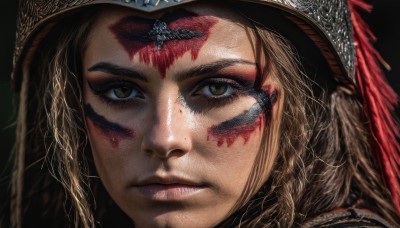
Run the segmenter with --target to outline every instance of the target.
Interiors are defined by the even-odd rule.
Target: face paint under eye
[[[200,16],[194,13],[182,9],[178,9],[164,15],[158,20],[133,17],[127,17],[110,26],[110,30],[112,31],[119,42],[128,53],[131,59],[138,53],[140,61],[149,64],[153,64],[158,70],[164,79],[166,71],[173,62],[178,58],[182,56],[189,50],[193,60],[197,59],[198,53],[205,42],[208,38],[211,27],[218,21],[210,16]]]
[[[226,142],[228,147],[234,143],[239,137],[243,138],[245,144],[249,139],[251,134],[257,129],[261,130],[262,124],[267,119],[269,121],[272,109],[272,105],[276,102],[277,98],[277,92],[273,91],[271,97],[267,92],[263,91],[254,94],[253,96],[256,98],[257,102],[247,111],[229,120],[223,122],[218,125],[214,125],[208,129],[208,133],[207,140],[210,140],[210,136],[211,136],[217,139],[217,145],[220,146]]]
[[[135,135],[134,131],[121,126],[108,120],[103,116],[100,115],[95,112],[90,104],[86,104],[85,107],[85,115],[91,120],[95,127],[99,129],[102,134],[103,135],[108,138],[111,144],[114,148],[117,148],[119,144],[119,141],[123,139],[132,139],[136,136]]]

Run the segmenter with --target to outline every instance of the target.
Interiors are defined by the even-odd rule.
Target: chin
[[[193,211],[182,211],[182,210],[160,213],[148,212],[150,213],[143,212],[136,214],[130,218],[132,218],[134,222],[136,228],[159,228],[174,227],[178,228],[197,227],[213,227],[223,220],[223,217],[217,216],[211,212],[210,214],[211,208],[206,212],[200,213]]]
[[[199,218],[195,215],[191,216],[184,215],[184,214],[180,215],[173,213],[174,215],[167,213],[169,214],[163,214],[155,217],[149,218],[148,219],[144,218],[138,219],[134,221],[135,225],[135,227],[140,228],[157,228],[174,227],[178,228],[183,227],[181,228],[192,227],[212,227],[216,225],[211,223],[208,220]]]

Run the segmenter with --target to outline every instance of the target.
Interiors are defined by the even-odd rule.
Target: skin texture
[[[258,103],[254,104],[250,109],[235,117],[231,119],[225,121],[217,125],[213,126],[208,129],[209,134],[208,139],[210,139],[210,135],[217,138],[218,144],[216,145],[221,146],[225,141],[228,147],[234,143],[240,136],[243,138],[245,143],[248,141],[252,133],[257,130],[261,130],[262,124],[266,121],[270,121],[272,105],[276,102],[277,98],[277,93],[274,91],[271,96],[268,91],[258,91],[250,93],[258,100]]]
[[[143,18],[151,21],[163,17],[167,13],[144,14],[127,9],[113,8],[101,11],[89,37],[83,60],[84,101],[86,105],[86,119],[88,133],[96,168],[103,184],[115,202],[135,223],[136,227],[193,227],[193,223],[200,227],[210,227],[216,225],[228,216],[241,194],[248,178],[260,147],[262,132],[268,121],[273,121],[278,114],[275,106],[278,102],[277,96],[271,100],[272,94],[279,89],[269,76],[263,83],[262,88],[271,88],[254,94],[254,85],[263,62],[256,59],[254,51],[254,40],[244,28],[241,19],[233,13],[219,6],[207,6],[199,4],[185,6],[184,10],[214,22],[209,25],[208,34],[198,51],[198,44],[194,44],[174,55],[173,59],[165,70],[165,75],[159,68],[156,56],[168,49],[171,41],[166,41],[159,51],[156,42],[146,42],[137,51],[131,52],[120,40],[112,28],[127,18]],[[244,130],[238,130],[240,137],[230,141],[229,145],[220,143],[218,127],[227,121],[240,117],[251,110],[256,111],[257,119],[248,124],[254,128],[248,135]],[[271,101],[268,109],[258,97],[263,94]],[[151,61],[143,61],[141,54],[144,49]],[[200,21],[193,20],[191,26],[198,29]],[[243,123],[238,123],[232,127],[240,128]],[[192,53],[196,48],[197,57],[193,58]],[[226,40],[226,34],[232,34],[231,38]],[[118,143],[113,143],[112,137],[116,137]],[[222,132],[226,133],[230,130],[226,128]],[[147,53],[150,48],[154,51]]]
[[[124,18],[109,27],[119,42],[129,54],[131,58],[136,54],[138,54],[141,62],[155,64],[163,79],[166,75],[166,71],[173,62],[184,54],[189,51],[193,60],[196,59],[201,48],[209,35],[209,31],[216,22],[215,18],[207,16],[200,16],[192,12],[187,11],[183,9],[178,9],[167,13],[157,20],[151,19],[145,19],[140,17],[130,16]],[[179,35],[166,36],[166,34],[175,33]],[[164,25],[168,28],[160,29]],[[162,31],[157,32],[157,29]],[[160,38],[163,35],[164,39]]]
[[[118,148],[119,142],[120,140],[127,139],[133,139],[134,137],[134,132],[131,130],[123,127],[118,124],[110,122],[105,118],[94,111],[90,104],[86,104],[88,105],[85,105],[85,113],[87,117],[90,121],[96,128],[100,130],[100,134],[103,134],[105,137],[110,139],[110,142],[113,147],[114,148]]]

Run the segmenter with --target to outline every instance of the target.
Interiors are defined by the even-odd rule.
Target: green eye
[[[137,89],[133,86],[123,85],[119,85],[121,86],[115,86],[115,87],[110,89],[105,93],[104,94],[106,97],[112,100],[118,101],[119,100],[126,100],[131,99],[137,97],[143,97],[139,90]]]
[[[129,87],[123,86],[125,87],[121,87],[113,89],[113,92],[117,98],[121,98],[121,99],[129,97],[132,93],[133,89]]]
[[[215,98],[228,96],[232,95],[235,91],[234,87],[228,83],[226,82],[209,82],[200,89],[201,94],[202,94],[207,97],[211,97]]]
[[[211,94],[215,96],[220,96],[224,94],[225,94],[228,89],[229,88],[227,84],[219,83],[214,83],[216,84],[211,84],[208,89]]]

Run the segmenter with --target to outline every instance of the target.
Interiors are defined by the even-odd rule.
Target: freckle
[[[182,113],[182,110],[180,108],[179,112]]]

